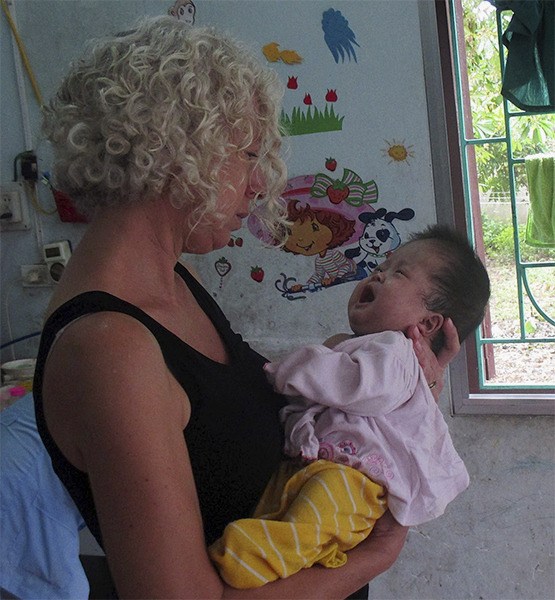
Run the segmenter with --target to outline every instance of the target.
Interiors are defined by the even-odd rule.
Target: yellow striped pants
[[[342,566],[347,560],[345,552],[353,548],[369,535],[376,521],[386,510],[385,490],[359,471],[347,466],[319,459],[300,469],[290,461],[284,462],[273,477],[255,511],[254,518],[243,519],[230,523],[225,529],[222,537],[209,547],[209,554],[224,580],[233,587],[241,589],[258,587],[279,578],[284,578],[317,563],[330,568]]]

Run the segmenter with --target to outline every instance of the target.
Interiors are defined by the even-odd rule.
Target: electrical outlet
[[[28,211],[25,193],[22,183],[13,183],[9,185],[3,185],[0,189],[0,226],[3,231],[18,230],[25,230],[30,228]]]
[[[50,276],[48,266],[44,264],[36,264],[32,265],[21,265],[21,278],[23,287],[44,287],[51,286],[53,282]]]

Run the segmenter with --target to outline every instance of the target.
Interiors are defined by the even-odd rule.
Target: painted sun
[[[387,148],[382,149],[383,155],[389,158],[389,163],[394,162],[405,162],[410,165],[409,158],[414,158],[413,145],[407,146],[405,144],[405,140],[400,141],[392,140],[394,141],[383,140],[387,143]]]

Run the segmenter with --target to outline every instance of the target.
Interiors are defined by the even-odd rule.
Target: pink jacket
[[[330,349],[322,345],[306,346],[288,355],[280,361],[266,364],[264,368],[277,391],[290,397],[290,403],[282,411],[286,437],[285,450],[289,456],[301,456],[308,460],[323,458],[349,465],[360,470],[387,489],[389,507],[394,517],[403,525],[416,525],[442,515],[447,504],[468,486],[469,478],[466,468],[453,446],[446,423],[428,387],[410,341],[400,332],[387,331],[381,333],[352,338]]]

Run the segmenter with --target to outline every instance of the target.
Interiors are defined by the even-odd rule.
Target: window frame
[[[457,108],[457,102],[450,8],[450,0],[436,0],[432,3],[425,0],[420,0],[420,22],[424,60],[424,72],[427,88],[433,175],[436,195],[437,222],[451,225],[466,234],[475,230],[468,225],[479,211],[467,210]],[[489,414],[518,415],[555,415],[555,391],[548,388],[481,388],[479,379],[478,340],[469,338],[449,368],[447,389],[450,396],[452,414],[458,415]],[[479,252],[482,239],[473,239]],[[471,181],[469,185],[478,185]]]

